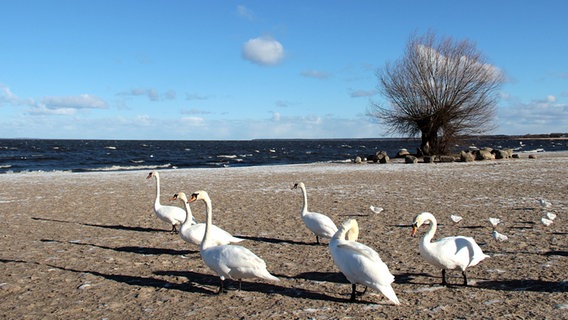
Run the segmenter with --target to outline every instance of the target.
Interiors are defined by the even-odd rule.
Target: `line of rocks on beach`
[[[405,164],[406,163],[412,164],[421,162],[425,163],[446,162],[469,162],[489,160],[521,158],[519,154],[515,153],[513,149],[495,149],[487,147],[487,148],[462,151],[458,154],[446,155],[426,155],[412,154],[406,149],[400,149],[394,157],[396,159],[403,159]],[[392,163],[391,158],[386,151],[378,151],[373,155],[369,155],[365,157],[358,156],[352,161],[355,163],[378,163],[383,164]],[[536,159],[537,155],[532,153],[528,155],[528,159]]]

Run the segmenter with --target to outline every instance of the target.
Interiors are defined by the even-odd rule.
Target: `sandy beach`
[[[518,159],[466,163],[372,164],[337,163],[208,169],[161,170],[161,204],[181,205],[168,199],[176,192],[208,191],[213,203],[213,223],[235,235],[246,238],[241,244],[265,260],[269,271],[282,281],[244,280],[240,291],[233,289],[226,294],[216,295],[219,279],[202,261],[198,247],[184,242],[177,234],[170,233],[171,226],[157,219],[152,210],[155,193],[155,181],[146,179],[147,171],[91,173],[29,173],[0,175],[1,253],[0,260],[0,318],[7,319],[196,319],[202,318],[251,319],[371,319],[375,318],[404,319],[444,318],[449,319],[561,319],[568,315],[568,199],[568,152],[538,154],[538,159],[528,159],[525,153]],[[396,307],[379,292],[370,290],[355,303],[349,301],[351,287],[332,261],[325,238],[322,245],[315,245],[315,236],[306,229],[299,215],[302,205],[301,192],[290,188],[298,181],[306,183],[310,210],[325,213],[338,225],[350,217],[357,219],[360,228],[359,241],[375,249],[397,280],[392,286],[402,304]],[[424,261],[418,253],[419,239],[429,227],[421,227],[416,238],[410,237],[412,219],[422,211],[433,212],[439,223],[435,239],[457,235],[472,236],[490,258],[468,269],[469,287],[461,286],[461,271],[448,272],[450,286],[441,286],[441,272]],[[496,230],[510,237],[507,242],[498,242],[492,238],[491,217],[502,219]],[[197,220],[203,223],[205,207],[200,201],[191,206]],[[558,216],[549,227],[540,222],[546,211]],[[538,198],[552,202],[551,208],[541,208]],[[450,214],[464,217],[458,224],[451,221]],[[371,205],[385,208],[378,214],[368,209]]]

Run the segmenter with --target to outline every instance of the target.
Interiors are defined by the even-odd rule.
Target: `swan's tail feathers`
[[[238,243],[243,241],[247,239],[235,237],[233,236],[230,241],[232,243]]]
[[[391,301],[396,305],[400,305],[400,302],[397,297],[391,285],[377,285],[377,289]]]
[[[276,282],[280,281],[280,279],[276,277],[271,274],[266,270],[265,271],[261,277],[264,279],[272,281],[276,281]]]

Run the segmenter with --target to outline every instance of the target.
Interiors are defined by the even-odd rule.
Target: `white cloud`
[[[209,96],[197,94],[191,94],[187,93],[186,96],[186,100],[206,100],[210,98]]]
[[[196,117],[190,116],[188,117],[183,117],[182,120],[184,123],[184,125],[193,126],[204,126],[205,124],[205,120],[201,117]]]
[[[499,126],[498,133],[507,134],[549,133],[560,132],[566,132],[568,129],[568,103],[559,103],[556,96],[550,95],[541,99],[536,99],[526,103],[511,97],[507,100],[508,104],[498,109],[497,118],[497,123]]]
[[[29,110],[28,109],[28,114],[31,115],[67,115],[65,116],[73,115],[75,114],[77,110],[76,108],[66,107],[58,107],[56,108],[48,107],[44,104],[37,104],[39,105],[35,106]]]
[[[237,13],[238,15],[247,19],[251,21],[254,19],[254,15],[253,11],[242,5],[238,5],[237,8]]]
[[[310,78],[321,79],[327,79],[331,77],[331,74],[330,74],[326,72],[315,70],[310,70],[306,71],[302,71],[301,74],[302,76]]]
[[[373,96],[377,94],[378,93],[377,90],[355,90],[350,93],[351,98],[368,97]]]
[[[172,90],[169,90],[162,94],[161,94],[154,88],[135,88],[128,91],[118,93],[119,96],[145,96],[151,101],[174,100],[175,100],[176,96],[176,91]]]
[[[49,109],[103,109],[108,107],[107,103],[102,99],[96,96],[87,94],[82,94],[77,96],[65,96],[59,97],[55,96],[49,97],[44,97],[40,103]]]
[[[0,106],[4,104],[12,105],[15,106],[24,105],[33,106],[35,103],[33,99],[22,99],[17,96],[13,93],[12,92],[10,88],[0,84]]]
[[[281,43],[274,39],[270,37],[264,36],[266,37],[260,37],[248,40],[244,45],[242,50],[242,54],[243,58],[252,62],[256,64],[263,65],[273,65],[277,64],[283,60],[285,55],[283,47]]]
[[[279,120],[280,122],[281,116],[282,115],[278,112],[273,112],[272,117],[272,121],[278,122]]]
[[[186,109],[182,110],[181,113],[184,114],[194,115],[199,114],[211,114],[211,112],[209,111],[198,109],[196,108],[192,108],[188,110]]]

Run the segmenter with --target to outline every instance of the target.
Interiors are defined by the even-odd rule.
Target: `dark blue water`
[[[412,139],[392,139],[282,140],[220,141],[153,141],[111,140],[52,140],[30,139],[0,139],[0,173],[11,173],[41,171],[70,171],[75,172],[121,170],[165,169],[172,168],[204,168],[293,164],[338,161],[351,161],[357,156],[366,157],[384,149],[392,158],[400,148],[405,148],[412,152],[419,146],[419,141]],[[466,141],[455,149],[465,149],[473,143],[478,147],[513,148],[524,150],[568,151],[568,140],[534,140],[503,138]]]

